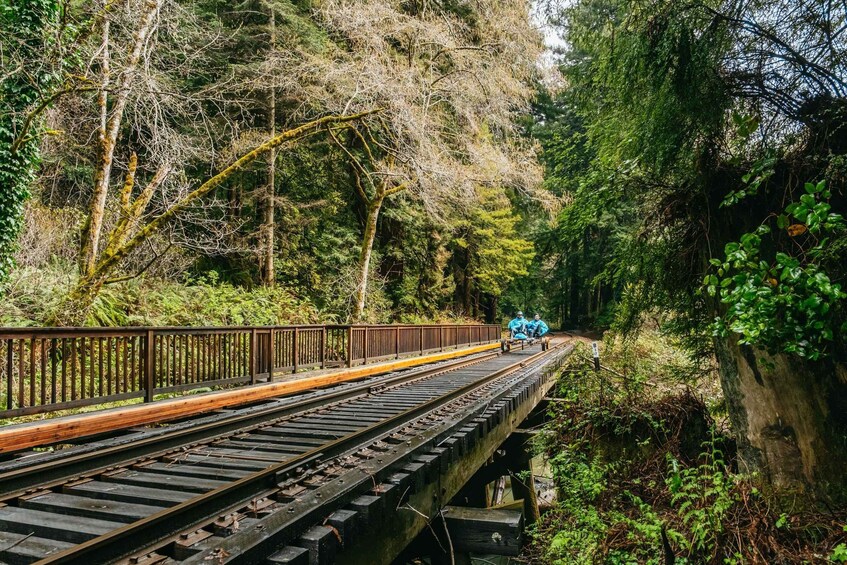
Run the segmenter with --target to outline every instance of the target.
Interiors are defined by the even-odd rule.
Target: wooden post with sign
[[[598,378],[599,394],[601,403],[605,404],[606,398],[607,383],[604,375],[601,371],[601,366],[599,354],[599,348],[598,344],[595,340],[591,345],[593,358],[593,367],[596,374],[597,372]]]
[[[594,365],[594,370],[599,372],[601,367],[600,363],[599,350],[598,344],[595,340],[591,345],[593,357]]]

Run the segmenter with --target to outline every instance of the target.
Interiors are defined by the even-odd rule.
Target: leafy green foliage
[[[766,157],[755,162],[751,171],[742,177],[743,186],[737,190],[731,191],[724,199],[721,203],[721,207],[730,206],[736,204],[746,197],[754,195],[758,193],[759,189],[774,173],[774,167],[777,162],[777,158],[772,155],[767,155]],[[732,115],[741,131],[740,135],[747,139],[751,133],[751,125],[746,122],[736,118],[737,114]]]
[[[696,424],[702,416],[703,405],[682,397],[675,397],[665,405],[662,400],[646,401],[645,390],[622,382],[609,383],[607,376],[580,368],[585,346],[581,344],[572,357],[569,371],[561,380],[542,448],[548,456],[558,495],[556,505],[535,534],[534,543],[544,553],[538,562],[557,563],[659,564],[663,562],[662,547],[665,539],[672,545],[679,563],[696,563],[708,553],[705,545],[697,542],[697,537],[705,527],[699,513],[712,513],[712,492],[704,486],[711,483],[706,471],[717,477],[723,464],[715,458],[709,464],[693,465],[679,430],[707,430]],[[660,371],[665,361],[666,347],[655,347],[650,355],[641,355],[640,361]],[[667,475],[650,471],[661,466],[660,460],[678,462]],[[613,364],[620,354],[608,355],[604,347],[604,362]]]
[[[400,38],[386,42],[385,58],[373,58],[369,51],[354,64],[360,41],[347,38],[326,15],[331,13],[311,0],[249,0],[236,5],[220,0],[162,4],[154,36],[145,44],[143,69],[134,75],[122,72],[138,18],[131,9],[103,11],[99,3],[0,0],[0,78],[0,279],[8,270],[28,189],[48,211],[87,212],[96,170],[99,166],[97,87],[103,77],[101,16],[108,18],[112,87],[119,77],[130,77],[130,99],[118,133],[104,223],[107,230],[121,212],[117,194],[132,153],[138,156],[137,176],[131,197],[137,197],[163,160],[174,164],[173,171],[152,197],[144,221],[165,211],[191,186],[265,138],[270,130],[270,87],[276,84],[275,115],[277,132],[310,116],[338,112],[348,104],[381,105],[371,88],[358,89],[357,69],[384,82],[389,97],[400,90],[390,83],[410,71],[408,60],[429,57]],[[160,233],[160,237],[114,268],[116,280],[147,268],[142,280],[161,292],[156,299],[134,301],[134,283],[106,286],[87,323],[118,324],[180,318],[180,307],[196,312],[184,320],[255,321],[285,318],[291,302],[321,311],[324,322],[346,318],[356,275],[349,267],[358,261],[364,216],[347,156],[322,133],[278,151],[275,170],[275,285],[282,289],[274,298],[286,312],[275,312],[271,303],[267,317],[255,309],[269,297],[261,294],[256,251],[265,240],[268,165],[264,158],[237,172]],[[386,200],[378,224],[367,299],[370,321],[429,320],[440,317],[495,315],[498,297],[525,275],[533,247],[522,231],[518,197],[496,183],[517,187],[519,174],[459,182],[467,206],[440,208],[415,202],[416,191]],[[56,306],[56,298],[40,291],[66,292],[77,235],[68,231],[62,265],[19,249],[20,276],[12,275],[2,318],[11,325],[44,323],[42,304]],[[510,44],[537,45],[536,36],[518,33],[482,6],[453,1],[439,3],[437,11],[468,26],[468,40],[482,46],[472,53],[487,67],[487,58]],[[484,100],[457,90],[460,110],[426,114],[443,117],[443,127],[411,129],[406,133],[438,130],[463,164],[477,161],[460,135],[469,105],[481,104],[479,139],[496,140],[513,136],[513,129],[490,113]],[[6,153],[27,113],[59,91],[61,95],[46,124],[36,119],[14,157]],[[468,73],[452,72],[465,64],[470,51],[446,49],[437,55],[437,69],[448,74],[450,81],[435,81],[439,88]],[[433,14],[412,3],[400,2],[390,8],[400,21],[421,23]],[[362,11],[354,26],[377,41],[386,28]],[[180,284],[208,298],[209,313],[185,296],[170,297]],[[56,126],[39,171],[39,134],[47,126]],[[22,291],[19,281],[36,278],[29,267],[39,269],[46,285]],[[480,182],[497,195],[470,196],[473,182]],[[217,296],[243,306],[244,312],[227,312]],[[397,151],[410,154],[419,143],[404,140]],[[496,102],[503,112],[515,110],[507,95]],[[371,72],[377,62],[388,71],[396,58],[398,72]],[[109,88],[107,110],[112,111],[117,94]],[[515,23],[527,22],[525,10],[515,10]],[[409,155],[397,155],[397,162],[409,163],[421,164]],[[506,72],[492,82],[501,86],[513,78]],[[333,69],[334,73],[308,73],[307,68]],[[149,79],[159,85],[150,93],[144,83]],[[36,224],[30,216],[26,232],[28,238]],[[523,84],[511,93],[524,100]],[[381,128],[376,118],[368,130],[372,134]],[[451,191],[451,180],[443,180],[444,193]],[[433,171],[457,169],[439,164]],[[164,258],[146,267],[155,254]],[[271,13],[276,39],[271,41]]]
[[[547,556],[553,563],[560,564],[577,562],[582,563],[591,562],[598,553],[609,526],[597,507],[597,499],[606,490],[605,471],[603,466],[592,461],[586,455],[567,449],[553,457],[550,461],[556,481],[557,490],[565,495],[556,509],[559,518],[558,529],[549,541]]]
[[[552,224],[528,223],[528,232],[532,234],[538,252],[532,271],[542,277],[536,288],[519,288],[510,300],[516,309],[548,311],[552,320],[573,328],[593,323],[606,328],[610,324],[632,266],[630,252],[633,242],[636,204],[619,174],[602,166],[588,136],[585,121],[579,114],[572,96],[566,93],[550,100],[549,93],[541,92],[536,109],[540,119],[529,131],[542,147],[541,159],[545,167],[545,185],[552,193],[562,196],[565,203]]]
[[[701,454],[702,463],[692,467],[683,467],[673,456],[668,455],[670,469],[666,481],[671,493],[671,503],[682,518],[682,522],[688,529],[688,535],[684,537],[689,553],[710,555],[714,553],[719,539],[723,531],[723,522],[726,514],[738,499],[737,494],[733,493],[734,480],[727,470],[723,452],[719,449],[720,439],[704,442],[705,451]]]
[[[566,12],[572,49],[565,69],[566,75],[572,82],[587,121],[587,128],[601,161],[614,169],[644,167],[671,174],[691,166],[689,159],[698,153],[698,142],[712,137],[722,125],[727,99],[715,66],[726,45],[725,27],[717,25],[709,26],[707,17],[683,2],[634,3],[618,1],[575,2]]]
[[[677,291],[693,283],[685,268],[696,245],[704,194],[695,187],[699,164],[707,162],[713,140],[720,137],[729,100],[717,69],[727,40],[725,26],[708,24],[709,18],[685,2],[626,2],[615,0],[587,0],[570,4],[561,14],[569,43],[561,67],[568,83],[564,92],[538,110],[543,123],[534,130],[542,146],[548,184],[567,198],[554,233],[538,239],[538,247],[548,256],[551,305],[573,326],[594,322],[630,330],[639,326],[643,317],[654,311],[674,311],[673,319],[682,332],[702,339],[701,306],[691,293]]]
[[[841,215],[832,212],[828,201],[831,197],[824,181],[816,184],[806,183],[801,200],[787,206],[784,214],[758,228],[755,232],[744,234],[738,242],[726,243],[725,258],[710,260],[717,272],[706,275],[704,284],[710,296],[719,296],[726,309],[726,313],[715,321],[714,330],[717,335],[726,336],[731,332],[741,335],[740,342],[777,352],[783,351],[814,360],[823,356],[837,329],[837,313],[843,299],[847,297],[839,284],[833,282],[818,260],[827,253],[832,236],[842,235],[847,225]],[[801,250],[796,256],[780,251],[775,252],[771,261],[765,259],[764,241],[773,239],[774,229],[786,232],[795,249]],[[798,241],[802,236],[807,243]]]
[[[511,208],[507,199],[499,191],[480,187],[481,202],[466,217],[456,222],[454,236],[452,243],[457,252],[467,260],[463,273],[471,293],[478,291],[498,298],[507,286],[515,280],[528,274],[527,268],[534,254],[532,243],[522,237],[518,230],[518,226],[521,219]]]
[[[830,561],[837,563],[843,563],[847,562],[847,544],[843,543],[839,543],[833,550],[829,557]],[[847,526],[844,526],[844,531],[847,532]]]
[[[568,4],[558,16],[568,38],[560,66],[568,84],[554,100],[541,98],[534,133],[542,145],[548,185],[568,198],[556,230],[536,239],[541,252],[550,256],[548,301],[567,318],[589,322],[611,320],[616,328],[635,332],[645,319],[653,319],[686,340],[691,352],[709,357],[712,329],[721,337],[737,332],[748,343],[813,359],[839,345],[838,331],[845,319],[840,303],[847,247],[842,242],[837,211],[844,206],[843,146],[834,124],[843,122],[843,112],[821,101],[804,106],[803,118],[775,100],[797,94],[770,84],[762,91],[759,62],[771,57],[796,37],[790,33],[830,17],[821,3],[802,4],[810,20],[778,22],[780,31],[756,35],[763,8],[751,2],[706,4],[691,1],[627,2],[616,0],[583,0]],[[709,273],[703,286],[726,301],[708,301],[700,291],[703,264],[729,243],[754,256],[744,277],[731,262],[723,274]],[[830,178],[832,202],[821,191],[804,195],[778,218],[767,211],[782,208],[802,186],[796,178]],[[828,69],[837,69],[844,51],[820,54]],[[775,12],[790,13],[796,3],[776,2]],[[773,232],[757,233],[754,226],[765,223]],[[607,189],[613,197],[604,201],[595,194]],[[712,325],[716,314],[721,314],[722,324]],[[811,126],[816,120],[833,126]]]

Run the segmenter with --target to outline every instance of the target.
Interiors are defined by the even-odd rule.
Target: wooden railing
[[[327,325],[315,326],[176,328],[0,328],[0,417],[10,417],[138,398],[151,402],[155,395],[213,386],[227,386],[268,381],[278,374],[320,368],[349,367],[393,358],[500,340],[501,330],[497,325]]]

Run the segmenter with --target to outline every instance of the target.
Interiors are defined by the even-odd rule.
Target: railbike
[[[519,331],[512,333],[510,331],[510,336],[501,340],[501,351],[506,352],[510,351],[514,347],[518,347],[522,348],[534,345],[536,343],[540,342],[542,351],[546,351],[549,347],[550,340],[549,335],[545,335],[538,337],[531,336],[524,332]]]

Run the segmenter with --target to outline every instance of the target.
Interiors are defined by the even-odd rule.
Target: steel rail
[[[154,545],[158,541],[207,521],[211,518],[226,513],[229,509],[243,505],[264,491],[275,488],[280,478],[322,459],[338,456],[355,448],[366,442],[383,436],[400,426],[496,380],[514,372],[557,350],[556,347],[535,354],[430,400],[423,402],[396,415],[308,451],[286,461],[273,465],[142,519],[45,558],[37,563],[41,565],[72,563],[86,565],[93,563],[107,563],[129,554],[128,547],[137,549]]]
[[[444,490],[452,481],[444,473],[458,472],[488,434],[510,424],[518,397],[543,396],[553,383],[548,377],[561,366],[560,361],[574,349],[572,344],[555,345],[555,353],[498,381],[490,381],[466,396],[444,405],[424,417],[412,421],[393,432],[392,437],[397,443],[375,456],[366,456],[359,464],[345,465],[346,457],[330,460],[315,469],[337,464],[347,468],[339,474],[332,473],[312,490],[284,499],[280,507],[261,517],[257,516],[246,527],[225,534],[210,546],[200,539],[197,546],[189,542],[174,554],[176,560],[184,565],[203,565],[212,560],[235,565],[260,563],[285,546],[303,546],[295,540],[312,526],[333,525],[327,516],[339,509],[353,510],[348,504],[361,494],[376,496],[385,505],[379,505],[371,522],[370,504],[366,503],[364,522],[369,534],[379,534],[393,527],[394,522],[381,520],[380,515],[405,508],[417,513],[407,499],[431,489],[421,502],[426,509],[430,495],[434,504],[451,499],[457,492],[460,485]],[[124,565],[168,555],[189,536],[214,527],[211,521],[198,530],[187,531],[120,560]],[[339,545],[330,542],[340,554],[334,562],[345,562],[349,531],[344,527]],[[232,510],[228,517],[251,516],[251,505]],[[296,478],[279,486],[293,489],[302,482]],[[322,548],[316,548],[319,563],[328,562]],[[533,394],[527,384],[533,380],[542,392]],[[361,531],[355,530],[353,544],[362,543]],[[369,450],[380,444],[378,440],[362,449]],[[463,463],[455,464],[456,458],[461,458]],[[517,396],[515,388],[523,388]],[[426,468],[418,468],[425,460]],[[425,477],[414,477],[419,472]]]
[[[326,407],[390,387],[403,385],[422,379],[457,370],[495,358],[502,353],[498,351],[440,363],[433,366],[390,374],[350,386],[333,387],[326,392],[288,404],[231,416],[198,425],[165,432],[155,436],[136,440],[86,453],[76,454],[63,458],[0,473],[0,502],[15,498],[36,487],[46,489],[59,486],[69,478],[95,474],[117,465],[129,465],[139,458],[149,459],[166,455],[175,448],[198,442],[214,441],[227,434],[248,432],[255,428],[270,425],[314,409]]]

